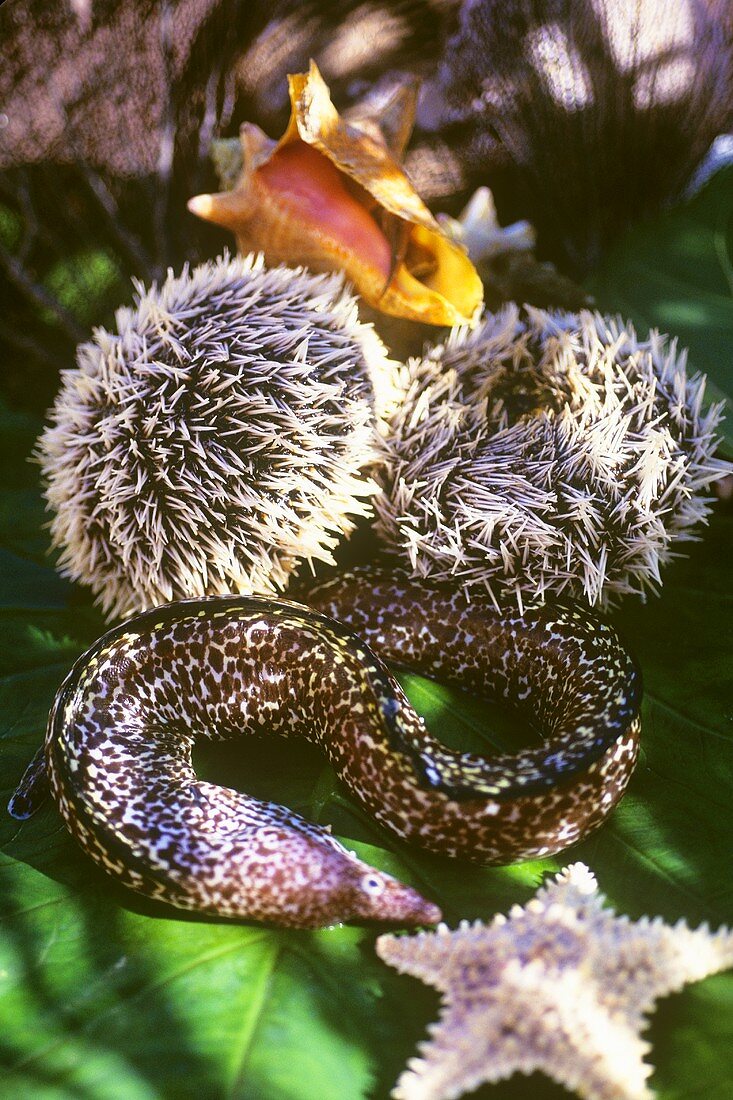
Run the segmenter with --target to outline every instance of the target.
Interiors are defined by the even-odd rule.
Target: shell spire
[[[451,325],[472,321],[484,297],[480,278],[466,252],[449,238],[420,198],[396,160],[408,138],[414,115],[414,94],[402,94],[399,88],[385,110],[384,131],[371,119],[361,128],[345,121],[336,110],[316,64],[312,61],[309,72],[288,77],[292,116],[281,140],[273,142],[258,128],[246,122],[241,129],[242,170],[231,191],[195,196],[188,203],[191,213],[232,230],[241,252],[262,249],[268,262],[302,263],[317,271],[342,269],[368,304],[385,313],[437,325]]]

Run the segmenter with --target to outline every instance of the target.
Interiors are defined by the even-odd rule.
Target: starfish
[[[536,234],[529,221],[523,220],[504,227],[500,225],[492,192],[485,185],[476,190],[465,207],[456,219],[442,213],[438,215],[438,221],[455,240],[464,246],[475,264],[479,264],[504,253],[517,251],[532,252],[536,245]]]
[[[457,219],[439,212],[436,219],[449,237],[464,248],[484,281],[487,308],[494,311],[501,303],[513,301],[576,311],[593,303],[593,298],[584,289],[567,276],[558,271],[551,262],[538,260],[535,254],[536,234],[534,227],[525,220],[502,226],[499,222],[493,195],[487,186],[478,187]]]
[[[733,932],[725,927],[712,934],[705,925],[693,931],[682,921],[671,927],[658,918],[633,921],[606,908],[592,872],[578,862],[565,869],[524,907],[514,906],[508,919],[499,913],[490,924],[462,922],[455,932],[442,925],[434,932],[408,936],[382,935],[377,941],[377,952],[386,963],[439,989],[444,997],[440,1021],[431,1029],[431,1040],[421,1046],[421,1057],[412,1059],[392,1093],[396,1100],[450,1100],[489,1082],[539,1070],[587,1100],[648,1100],[653,1094],[645,1082],[653,1070],[642,1058],[651,1047],[639,1037],[656,999],[733,965]]]

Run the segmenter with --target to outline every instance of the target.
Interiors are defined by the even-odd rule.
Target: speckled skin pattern
[[[498,613],[489,605],[362,570],[309,590],[312,609],[268,597],[215,597],[164,605],[130,620],[106,634],[81,657],[59,691],[50,715],[44,751],[30,765],[9,807],[16,817],[29,816],[42,796],[47,780],[66,824],[88,854],[123,883],[148,896],[188,909],[309,928],[348,919],[396,921],[404,925],[436,923],[441,912],[415,891],[361,862],[326,832],[282,807],[198,780],[190,763],[193,740],[257,734],[299,735],[319,745],[358,802],[394,833],[434,852],[485,862],[504,862],[557,852],[600,823],[619,798],[633,768],[638,738],[639,677],[634,663],[607,624],[570,610]],[[371,646],[387,658],[527,708],[547,738],[542,747],[495,759],[451,752],[430,737],[422,721]],[[328,616],[336,614],[362,637]]]
[[[359,753],[345,754],[337,770],[372,816],[394,832],[428,850],[481,863],[505,863],[545,856],[566,848],[600,824],[621,797],[635,764],[640,729],[641,673],[609,623],[573,605],[497,611],[488,598],[437,589],[421,582],[368,570],[357,570],[307,592],[308,604],[348,625],[383,658],[485,697],[502,700],[526,714],[544,739],[540,746],[511,755],[489,757],[451,752],[432,739],[396,684],[395,697],[403,721],[401,752],[387,741],[365,740]]]

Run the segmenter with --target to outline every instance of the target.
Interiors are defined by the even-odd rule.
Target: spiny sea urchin
[[[37,449],[53,514],[52,544],[60,549],[59,566],[66,575],[90,585],[107,615],[125,614],[175,598],[232,591],[269,592],[284,586],[299,559],[328,559],[340,535],[352,529],[352,516],[365,514],[374,484],[361,472],[374,458],[374,393],[381,393],[390,376],[389,359],[372,330],[358,321],[356,304],[338,275],[316,276],[299,269],[265,268],[261,259],[223,257],[146,289],[138,284],[135,306],[117,311],[115,333],[99,328],[78,350],[78,366],[63,373],[63,385]]]
[[[670,559],[674,542],[695,537],[691,530],[709,513],[704,491],[728,466],[713,457],[721,405],[702,411],[704,377],[686,375],[686,353],[655,332],[639,342],[632,327],[591,312],[553,313],[508,305],[472,332],[455,329],[447,341],[410,363],[405,397],[390,425],[381,478],[385,492],[376,500],[378,530],[389,546],[408,559],[418,576],[485,587],[497,601],[516,598],[520,604],[551,594],[583,596],[592,604],[606,604],[627,593],[644,593],[660,584],[659,566]]]

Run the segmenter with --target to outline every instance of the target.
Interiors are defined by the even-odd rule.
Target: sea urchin
[[[370,328],[358,322],[356,300],[345,291],[341,276],[316,276],[297,269],[265,268],[261,259],[224,257],[147,289],[138,284],[135,306],[116,312],[116,333],[97,328],[91,341],[79,346],[77,367],[68,370],[38,448],[52,518],[52,539],[64,574],[90,585],[107,615],[122,615],[176,598],[230,592],[268,592],[285,587],[290,572],[301,559],[327,559],[339,536],[353,528],[352,517],[365,513],[374,485],[362,471],[374,458],[374,394],[389,375],[389,359]]]
[[[411,363],[405,397],[390,425],[382,476],[384,492],[376,501],[379,531],[389,547],[408,560],[417,576],[486,588],[498,603],[513,598],[521,604],[549,595],[572,595],[603,606],[626,593],[644,593],[660,584],[659,566],[671,557],[673,542],[694,537],[692,530],[709,512],[704,489],[724,474],[728,464],[713,458],[721,406],[702,411],[704,377],[686,375],[685,354],[656,333],[639,342],[632,327],[594,313],[553,313],[508,305],[471,332],[455,329],[447,341]]]

